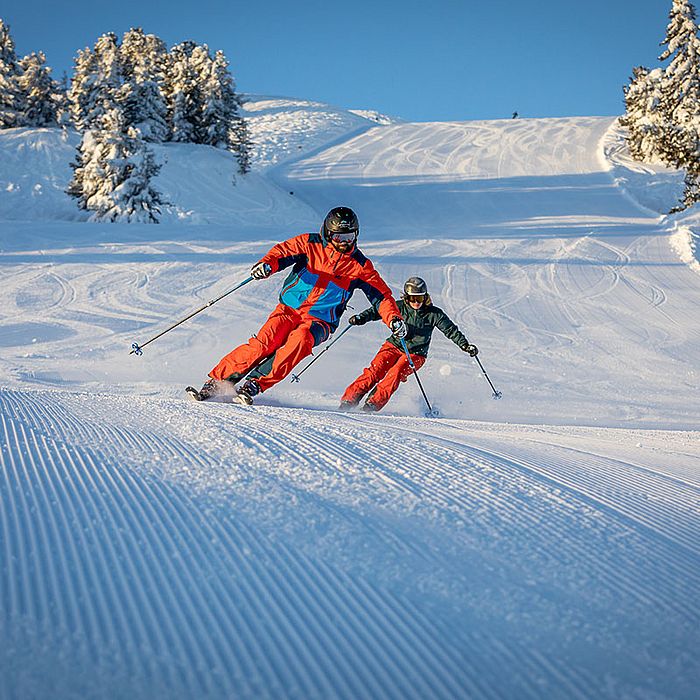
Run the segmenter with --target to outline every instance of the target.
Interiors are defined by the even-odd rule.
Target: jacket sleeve
[[[435,325],[447,338],[455,343],[460,349],[464,349],[469,344],[467,339],[465,336],[448,316],[444,311],[440,310],[438,319]]]
[[[269,264],[273,273],[286,268],[298,262],[306,263],[308,260],[308,250],[309,234],[301,234],[277,244],[270,249],[261,259],[260,262]]]
[[[396,317],[401,318],[401,315],[390,289],[373,266],[371,261],[367,260],[359,283],[359,287],[365,294],[377,313],[389,328],[392,321]]]
[[[362,325],[368,322],[373,321],[379,320],[380,316],[377,309],[373,306],[369,307],[357,315],[358,321],[359,321],[358,325]]]

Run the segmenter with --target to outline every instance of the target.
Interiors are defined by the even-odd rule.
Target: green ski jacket
[[[433,305],[424,305],[418,310],[412,309],[402,298],[397,304],[408,331],[405,339],[409,353],[427,357],[433,330],[436,326],[445,336],[456,344],[463,351],[469,343],[465,336],[443,310]],[[358,326],[381,318],[373,306],[357,315]],[[386,339],[403,352],[402,342],[391,335]]]

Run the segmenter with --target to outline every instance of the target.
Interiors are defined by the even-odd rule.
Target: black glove
[[[397,318],[392,319],[390,327],[394,337],[400,340],[406,337],[408,330],[404,321],[400,318],[396,317]]]
[[[360,318],[359,315],[352,315],[348,320],[349,324],[352,325],[357,326],[362,325],[366,322]]]
[[[475,357],[478,353],[478,347],[470,343],[467,343],[461,347],[462,350],[467,353],[472,357]]]
[[[272,272],[272,268],[268,263],[258,262],[252,268],[250,273],[253,278],[257,280],[265,279],[270,276]]]

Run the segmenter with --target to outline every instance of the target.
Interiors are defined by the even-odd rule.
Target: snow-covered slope
[[[298,100],[251,97],[246,105],[257,150],[254,173],[233,183],[233,159],[214,149],[169,145],[157,149],[164,166],[157,183],[172,204],[159,226],[82,224],[64,193],[75,139],[50,130],[0,132],[0,669],[0,697],[188,697],[693,698],[700,678],[696,648],[700,639],[700,450],[698,380],[700,369],[700,275],[687,260],[694,216],[662,218],[678,193],[678,175],[630,163],[614,120],[595,118],[415,124]],[[408,275],[425,276],[433,297],[481,348],[481,358],[504,398],[496,403],[478,367],[440,335],[421,374],[428,394],[444,418],[424,420],[418,387],[409,379],[381,415],[335,413],[338,397],[387,334],[378,323],[352,330],[296,384],[286,381],[261,397],[255,408],[185,402],[181,387],[200,382],[222,354],[256,330],[274,303],[280,279],[251,284],[146,348],[142,359],[127,355],[131,342],[148,338],[237,283],[272,243],[296,232],[316,230],[326,209],[341,203],[356,207],[362,223],[361,245],[397,293]]]

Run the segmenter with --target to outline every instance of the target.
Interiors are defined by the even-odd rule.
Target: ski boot
[[[254,397],[261,393],[261,389],[259,383],[254,379],[247,379],[241,387],[236,387],[236,395],[232,398],[232,402],[241,404],[242,405],[252,405]]]
[[[220,383],[213,379],[208,379],[204,384],[200,390],[198,390],[191,386],[186,387],[186,391],[193,400],[200,401],[206,400],[218,394],[219,392],[219,385]]]
[[[196,390],[195,388],[190,386],[186,388],[186,391],[191,398],[197,401],[202,401],[217,397],[224,397],[232,391],[233,391],[235,382],[228,379],[224,380],[218,380],[209,378],[204,384],[200,390]]]

